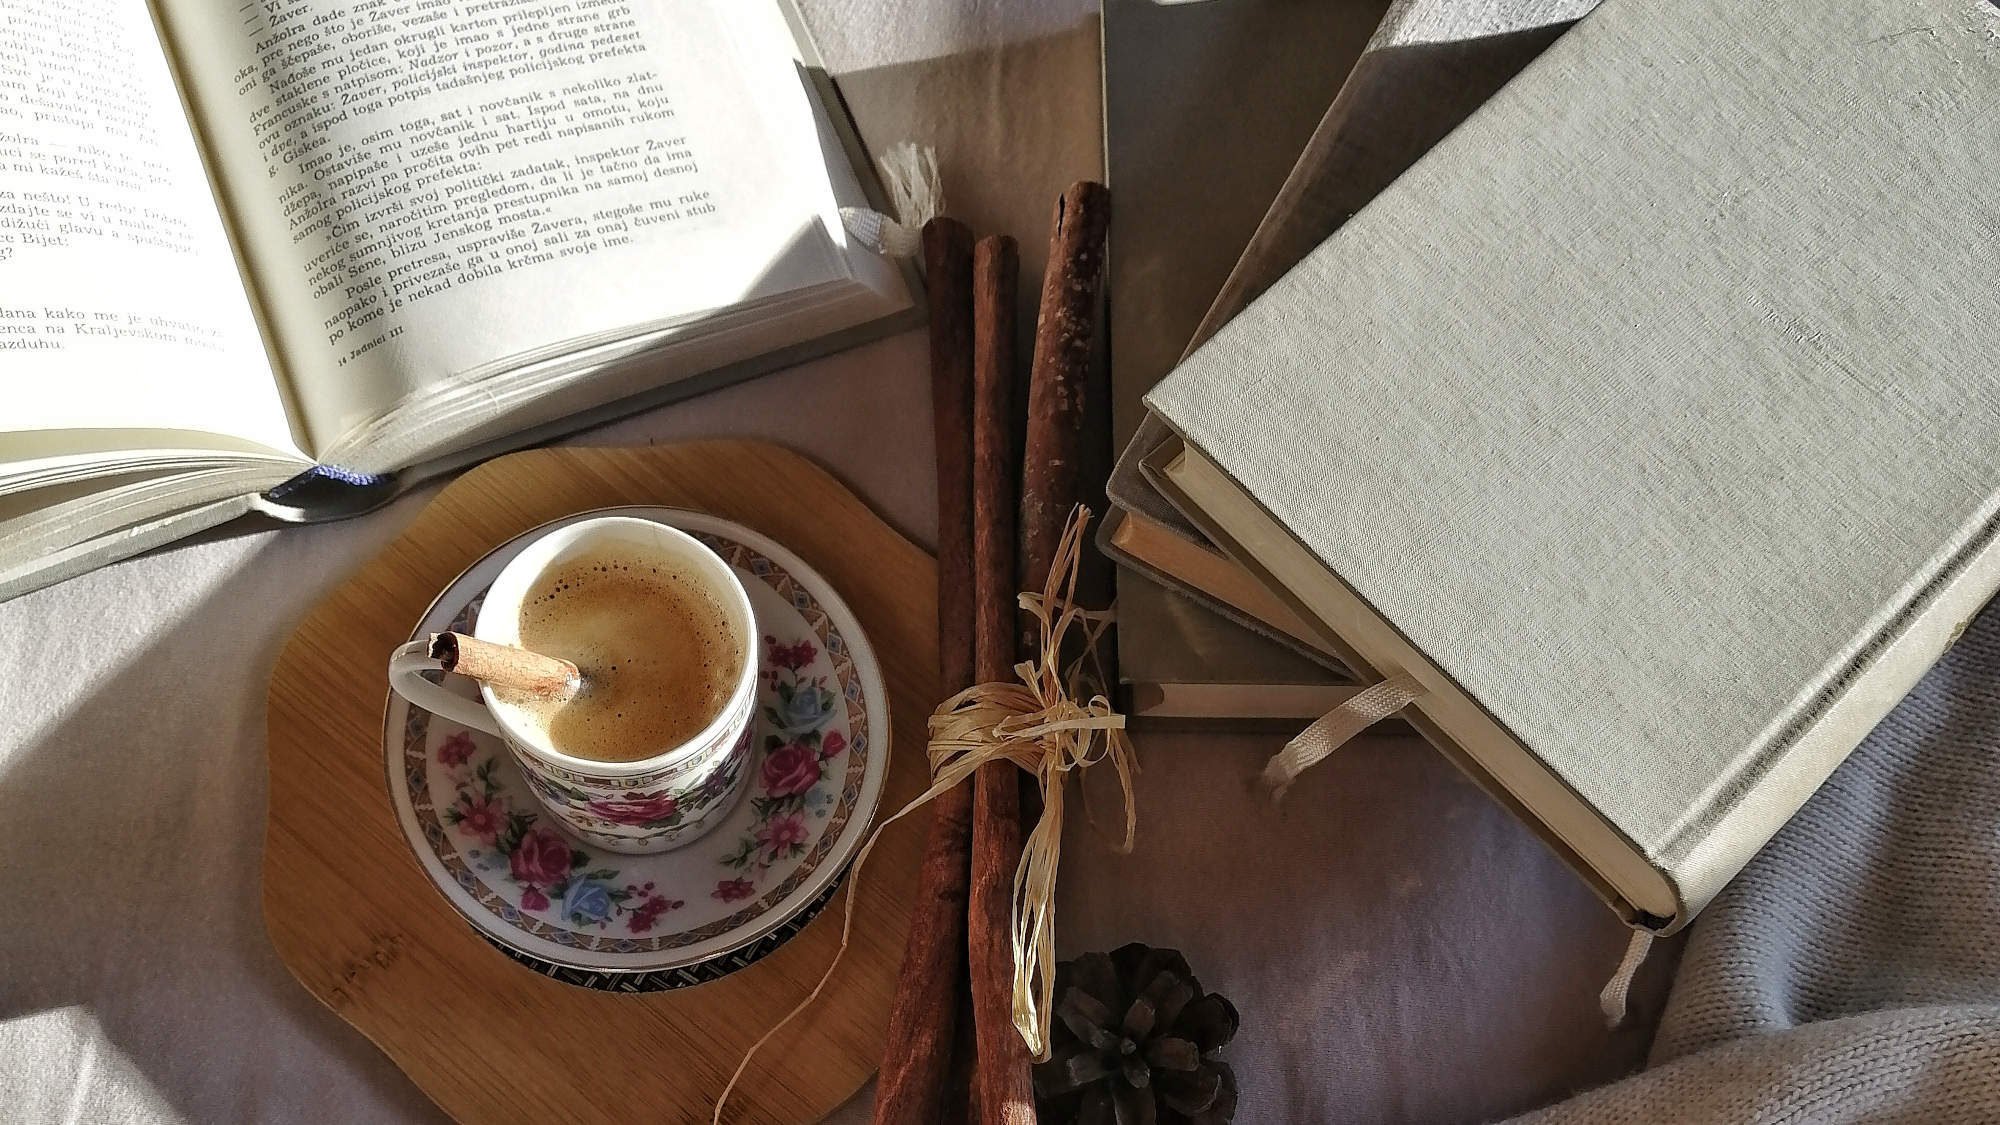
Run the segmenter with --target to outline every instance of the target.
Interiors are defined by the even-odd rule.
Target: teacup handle
[[[423,639],[402,645],[392,653],[388,667],[388,680],[392,689],[411,703],[445,719],[499,737],[505,737],[497,722],[483,702],[464,698],[422,676],[421,672],[442,670],[440,662],[429,655],[429,643]]]

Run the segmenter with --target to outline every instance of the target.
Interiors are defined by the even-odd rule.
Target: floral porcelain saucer
[[[425,873],[453,907],[485,937],[519,961],[572,983],[633,991],[632,974],[651,974],[647,990],[696,983],[741,967],[774,948],[818,911],[863,840],[879,800],[889,754],[887,698],[878,665],[854,617],[824,580],[783,548],[755,532],[712,516],[670,508],[624,507],[580,514],[548,526],[605,514],[633,515],[677,527],[701,540],[735,568],[749,593],[760,636],[760,698],[751,754],[736,807],[709,832],[683,847],[651,857],[611,853],[565,834],[540,812],[516,764],[498,740],[433,716],[390,693],[384,735],[387,782],[401,828]],[[509,559],[545,527],[518,537],[487,555],[446,588],[412,633],[468,629],[486,589]],[[446,681],[472,697],[471,684],[453,676]]]

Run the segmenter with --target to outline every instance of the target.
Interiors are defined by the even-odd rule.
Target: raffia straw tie
[[[720,1125],[728,1097],[758,1051],[820,996],[848,948],[863,866],[885,828],[966,780],[985,762],[1009,760],[1034,778],[1043,802],[1042,815],[1026,839],[1013,887],[1013,1020],[1036,1061],[1047,1059],[1054,978],[1054,890],[1060,852],[1065,777],[1108,759],[1118,776],[1126,818],[1120,852],[1131,849],[1136,826],[1131,777],[1138,767],[1122,716],[1101,693],[1080,704],[1075,697],[1081,661],[1095,662],[1095,645],[1112,615],[1081,609],[1074,600],[1083,533],[1091,512],[1079,504],[1066,525],[1042,593],[1021,593],[1018,604],[1038,621],[1039,655],[1014,667],[1020,683],[994,682],[973,685],[944,702],[930,718],[928,753],[933,782],[925,792],[878,825],[856,856],[848,876],[840,942],[834,958],[810,993],[748,1049],[717,1100],[712,1121]],[[1083,657],[1065,668],[1061,655],[1070,629],[1083,629]]]

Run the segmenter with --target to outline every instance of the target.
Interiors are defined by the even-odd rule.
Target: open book
[[[256,508],[293,520],[350,512],[427,473],[690,388],[766,368],[906,322],[916,311],[912,277],[844,232],[840,208],[867,205],[847,126],[790,13],[776,0],[9,0],[0,16],[0,412],[0,597]]]

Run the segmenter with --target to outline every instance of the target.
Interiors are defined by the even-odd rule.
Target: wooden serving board
[[[386,660],[440,590],[488,550],[527,529],[576,512],[628,503],[687,507],[739,521],[787,545],[828,580],[855,612],[880,661],[890,698],[893,756],[878,818],[904,806],[926,783],[925,720],[940,697],[935,636],[936,565],[824,471],[797,454],[761,442],[713,441],[656,447],[540,449],[506,456],[473,470],[447,487],[392,544],[322,602],[288,640],[267,693],[270,791],[262,886],[266,921],[275,949],[306,988],[380,1047],[453,1117],[464,1123],[708,1122],[716,1096],[748,1046],[806,995],[836,951],[849,885],[799,935],[763,960],[720,980],[670,992],[633,995],[589,990],[539,976],[486,944],[431,886],[407,848],[387,796],[382,749]],[[851,948],[819,1001],[761,1050],[730,1099],[729,1122],[817,1121],[853,1095],[877,1067],[929,819],[919,812],[886,832],[862,873]]]

